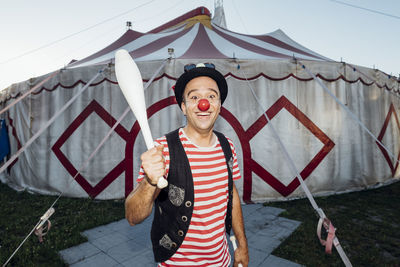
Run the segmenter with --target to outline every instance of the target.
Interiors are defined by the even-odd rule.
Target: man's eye
[[[216,95],[209,95],[208,98],[210,101],[213,101],[218,98],[217,97]]]
[[[199,98],[196,96],[191,96],[190,99],[197,100]]]

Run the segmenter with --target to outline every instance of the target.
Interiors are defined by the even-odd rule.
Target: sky
[[[0,10],[0,90],[18,82],[49,73],[65,66],[73,59],[81,59],[100,50],[120,37],[126,30],[126,21],[132,21],[133,29],[142,32],[146,32],[183,14],[199,6],[204,6],[214,13],[214,0],[116,0],[112,1],[98,0],[70,0],[66,1],[42,0],[21,0],[7,1],[3,0]],[[399,51],[400,37],[400,0],[395,0],[224,0],[223,3],[228,30],[246,34],[264,34],[281,29],[291,38],[302,45],[333,60],[346,62],[372,68],[376,68],[398,77],[400,73],[400,55]]]

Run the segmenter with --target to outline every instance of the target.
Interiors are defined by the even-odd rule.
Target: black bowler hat
[[[185,72],[179,77],[174,88],[176,100],[180,108],[183,99],[183,95],[186,85],[193,79],[198,77],[205,76],[209,77],[214,80],[217,84],[220,92],[221,103],[222,105],[227,96],[228,90],[227,82],[224,77],[220,72],[215,69],[215,65],[210,63],[200,63],[196,65],[192,64],[186,65],[184,68]]]

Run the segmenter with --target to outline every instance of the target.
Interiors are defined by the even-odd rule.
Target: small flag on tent
[[[5,122],[5,120],[0,120],[1,127],[0,132],[0,161],[4,159],[3,158],[9,154],[10,150],[8,133],[7,132],[7,128]]]

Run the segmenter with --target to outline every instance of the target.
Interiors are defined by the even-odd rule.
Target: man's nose
[[[198,109],[201,111],[206,111],[208,110],[210,106],[210,102],[206,99],[200,99],[198,103]]]

